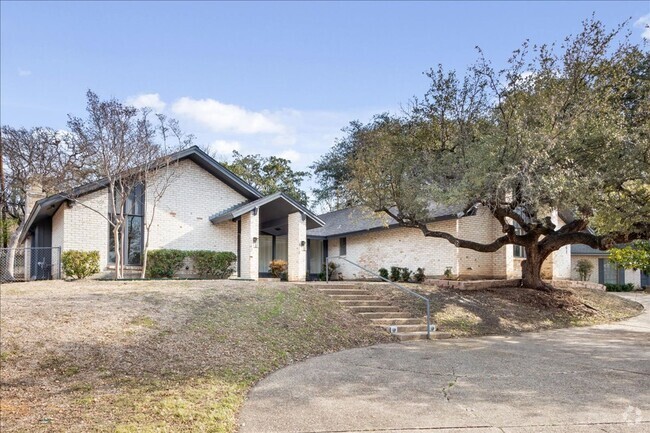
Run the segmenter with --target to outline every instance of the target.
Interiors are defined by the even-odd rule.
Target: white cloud
[[[30,76],[33,73],[29,70],[27,70],[19,68],[18,71],[18,75],[22,77]]]
[[[217,153],[230,156],[233,151],[238,151],[241,149],[241,145],[238,141],[230,140],[225,140],[217,139],[211,143],[210,148],[217,152]]]
[[[291,149],[288,149],[278,154],[279,157],[282,158],[286,159],[292,162],[292,163],[296,163],[301,160],[301,155],[297,152]]]
[[[635,27],[639,27],[643,29],[642,32],[642,37],[647,40],[650,40],[650,13],[648,14],[643,16],[638,19],[635,23]]]
[[[215,132],[224,133],[251,134],[282,134],[286,128],[280,123],[272,119],[269,113],[249,111],[237,105],[225,104],[213,99],[193,99],[184,96],[173,104],[172,109],[175,114],[193,120],[206,126]]]
[[[127,98],[126,103],[137,108],[150,108],[157,112],[161,112],[166,108],[166,103],[162,101],[158,93],[151,93],[147,94],[142,94]]]

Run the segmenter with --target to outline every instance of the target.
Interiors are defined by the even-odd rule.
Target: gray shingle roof
[[[307,235],[310,237],[334,237],[349,234],[398,226],[396,221],[383,212],[374,212],[369,209],[361,207],[351,207],[319,215],[319,218],[326,224],[319,228],[308,230]],[[429,209],[429,221],[434,221],[457,218],[459,213],[463,212],[463,206],[451,206],[432,203]]]

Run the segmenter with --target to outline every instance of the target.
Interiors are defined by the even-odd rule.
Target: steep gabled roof
[[[192,161],[220,180],[234,190],[249,200],[256,200],[262,197],[261,193],[208,155],[195,145],[191,147],[171,154],[167,157],[173,161],[179,161],[187,159]],[[42,199],[36,202],[27,220],[27,224],[19,242],[23,242],[29,231],[34,224],[44,219],[52,216],[58,209],[70,196],[77,197],[85,195],[99,190],[106,187],[109,182],[105,179],[102,179],[74,188],[70,194],[62,193],[55,194]]]

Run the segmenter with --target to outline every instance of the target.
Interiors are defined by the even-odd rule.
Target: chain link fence
[[[0,248],[0,284],[4,283],[26,281],[59,279],[62,277],[61,266],[61,251],[60,247],[35,247],[31,248]]]

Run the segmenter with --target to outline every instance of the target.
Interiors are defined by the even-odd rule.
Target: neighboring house
[[[317,216],[303,206],[284,194],[278,193],[264,197],[256,190],[195,146],[171,156],[177,161],[176,178],[158,204],[150,234],[149,250],[164,249],[231,251],[237,255],[236,271],[233,277],[252,279],[269,276],[269,263],[277,258],[288,261],[288,280],[298,281],[317,276],[324,268],[325,256],[342,256],[375,272],[380,268],[407,267],[413,270],[423,267],[427,276],[442,276],[448,268],[453,275],[470,279],[493,278],[519,278],[524,253],[521,247],[508,245],[493,253],[483,253],[457,247],[443,239],[427,238],[417,229],[399,227],[395,221],[384,215],[364,211],[359,208],[349,208]],[[22,239],[27,247],[58,247],[62,250],[97,250],[100,254],[100,267],[104,272],[114,267],[114,245],[111,229],[105,217],[110,213],[107,186],[100,181],[77,188],[74,201],[58,194],[35,201],[39,192],[29,191],[27,203],[28,212],[27,229]],[[486,209],[479,207],[466,216],[458,207],[433,205],[430,209],[430,228],[449,232],[460,238],[489,243],[501,234],[501,227]],[[145,185],[135,189],[129,201],[123,256],[130,269],[137,270],[141,265],[145,222],[152,211]],[[568,246],[557,251],[544,262],[543,277],[550,279],[570,279],[572,270],[570,251]],[[343,279],[363,278],[365,274],[345,261],[338,260]],[[556,225],[561,226],[563,222],[556,212],[551,216]]]
[[[638,287],[650,287],[650,275],[640,271],[641,270],[620,269],[608,259],[609,252],[594,249],[585,245],[572,245],[571,252],[571,259],[572,279],[579,281],[580,277],[575,269],[579,260],[586,260],[592,263],[593,269],[587,281],[603,284],[624,284],[631,283]]]

